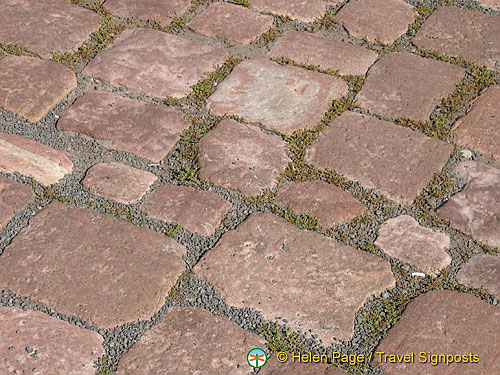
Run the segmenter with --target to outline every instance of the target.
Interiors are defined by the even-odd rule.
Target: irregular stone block
[[[23,211],[29,203],[34,200],[34,193],[28,186],[18,183],[7,178],[0,177],[0,231],[14,216],[16,211]]]
[[[106,0],[105,6],[115,15],[123,17],[135,17],[146,20],[153,20],[161,22],[167,25],[171,23],[173,17],[178,16],[187,11],[190,6],[190,0],[143,0],[139,1],[133,0]]]
[[[334,0],[327,2],[320,0],[309,0],[305,1],[301,0],[252,0],[251,4],[254,8],[264,12],[268,12],[279,15],[283,15],[306,22],[311,22],[318,18],[322,17],[326,12],[329,5],[334,5],[340,2],[340,0]]]
[[[474,256],[460,271],[457,276],[457,280],[459,283],[472,286],[476,288],[483,288],[492,294],[500,297],[500,257],[491,255],[481,254]]]

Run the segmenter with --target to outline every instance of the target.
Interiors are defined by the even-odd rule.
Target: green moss
[[[13,55],[20,56],[29,54],[29,53],[25,48],[14,45],[4,43],[0,43],[0,52],[2,52]]]
[[[167,96],[164,101],[164,103],[170,106],[182,106],[182,100],[178,98]]]
[[[287,221],[296,226],[307,229],[311,230],[315,230],[319,229],[319,220],[313,216],[306,214],[296,214],[289,208],[287,208],[284,213],[284,217]]]
[[[284,352],[291,353],[297,353],[306,350],[302,343],[299,335],[289,330],[281,330],[278,328],[274,328],[268,323],[262,323],[258,329],[258,333],[264,337],[267,342],[267,348],[270,353]]]

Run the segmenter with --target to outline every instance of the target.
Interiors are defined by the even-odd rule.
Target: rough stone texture
[[[244,44],[248,44],[257,37],[270,29],[274,20],[273,16],[259,14],[252,11],[245,7],[233,4],[220,2],[218,3],[212,3],[207,10],[197,16],[190,22],[188,26],[198,33],[212,37],[235,41]]]
[[[480,254],[473,257],[462,269],[457,276],[457,281],[460,283],[478,288],[484,288],[490,293],[499,297],[500,297],[500,257],[491,255]]]
[[[261,11],[268,12],[279,15],[285,15],[302,21],[311,22],[318,18],[322,17],[326,12],[329,5],[334,5],[340,1],[335,1],[327,2],[320,0],[252,0],[251,3],[252,7]]]
[[[463,375],[494,374],[500,373],[500,359],[498,355],[500,348],[500,342],[497,338],[500,334],[500,307],[487,304],[472,295],[443,290],[428,292],[409,304],[401,319],[388,333],[376,350],[398,355],[415,352],[415,363],[380,363],[380,367],[389,374],[422,375],[450,375],[459,374]],[[435,354],[469,355],[471,353],[479,356],[479,363],[442,363],[436,366],[429,363],[419,363],[418,356],[420,352],[425,352]],[[378,355],[374,355],[374,359],[378,360]]]
[[[306,332],[310,329],[327,346],[338,340],[348,340],[353,336],[354,315],[370,297],[394,286],[395,282],[389,264],[374,255],[351,248],[316,233],[298,229],[283,219],[268,213],[258,213],[252,215],[235,229],[226,233],[215,247],[207,253],[195,267],[194,272],[204,278],[218,290],[229,305],[239,308],[252,308],[261,312],[265,320],[274,320],[280,317],[287,320],[290,328],[296,331],[301,330]]]
[[[274,354],[272,354],[265,366],[260,370],[259,375],[345,375],[349,374],[345,371],[326,364],[304,363],[292,362],[290,358],[286,363],[281,363],[276,360]]]
[[[23,211],[29,203],[34,200],[34,193],[28,186],[18,183],[7,178],[0,177],[0,231],[14,216],[16,211]]]
[[[179,98],[188,94],[191,90],[191,86],[201,79],[205,72],[214,70],[214,66],[223,63],[227,55],[225,51],[182,37],[151,29],[128,29],[123,32],[106,50],[96,56],[87,66],[84,70],[85,74],[105,80],[116,86],[123,86],[140,91],[153,96],[160,97],[170,96]]]
[[[298,182],[300,183],[287,182],[278,192],[276,196],[276,203],[284,207],[289,206],[294,212],[304,214],[309,214],[317,218],[322,226],[329,227],[336,225],[341,224],[350,220],[366,211],[366,207],[348,193],[335,186],[323,181],[315,180],[317,181]]]
[[[99,140],[106,147],[129,152],[148,159],[154,162],[158,162],[165,158],[174,145],[180,138],[181,133],[191,125],[184,117],[184,112],[149,103],[128,99],[112,93],[95,91],[87,93],[81,97],[67,110],[63,113],[57,124],[57,129],[70,134],[78,132]]]
[[[86,209],[76,208],[58,202],[52,203],[31,219],[28,227],[23,229],[4,250],[0,264],[0,288],[9,290],[47,305],[59,313],[72,315],[104,329],[139,319],[149,319],[164,303],[167,294],[185,268],[185,264],[177,255],[185,254],[185,247],[164,236],[146,229],[137,227],[124,221]]]
[[[474,62],[484,65],[493,70],[500,71],[500,23],[498,20],[498,16],[486,14],[476,11],[464,9],[451,6],[453,7],[439,7],[425,22],[413,40],[416,45],[421,48],[436,50],[444,53],[450,56],[462,56]]]
[[[234,68],[232,72],[218,87],[214,94],[209,97],[207,106],[219,115],[228,114],[236,114],[251,122],[260,122],[263,126],[276,131],[289,134],[298,129],[315,127],[334,100],[348,93],[348,85],[339,78],[293,66],[282,66],[274,62],[266,60],[246,60]]]
[[[214,234],[224,216],[232,206],[232,204],[217,194],[212,192],[198,190],[194,188],[174,185],[162,185],[146,198],[141,206],[141,208],[154,218],[160,220],[179,223],[186,229],[204,236],[210,236]]]
[[[127,204],[134,203],[141,199],[146,193],[154,182],[158,179],[155,175],[149,172],[127,166],[122,164],[112,162],[110,163],[100,163],[95,165],[88,170],[82,184],[89,189],[95,194],[121,203]]]
[[[139,1],[135,0],[107,0],[105,6],[115,15],[126,17],[132,16],[142,19],[155,20],[167,24],[171,23],[173,17],[178,16],[187,11],[190,5],[190,0],[143,0]]]
[[[393,53],[383,56],[369,71],[366,81],[356,99],[360,106],[376,114],[391,118],[407,118],[426,121],[435,106],[440,103],[441,99],[452,93],[465,73],[464,69],[444,62],[424,58],[408,53]]]
[[[418,222],[410,216],[406,215],[402,215],[388,220],[380,228],[379,235],[375,243],[378,246],[386,253],[403,261],[414,265],[426,273],[436,275],[442,269],[449,265],[452,259],[445,250],[450,247],[450,237],[443,233],[435,232],[430,229],[419,226]]]
[[[16,113],[30,121],[35,122],[40,120],[57,104],[68,95],[71,91],[77,87],[77,82],[74,72],[60,64],[50,61],[46,61],[31,57],[25,56],[20,56],[8,55],[0,59],[0,107]]]
[[[476,239],[492,247],[500,247],[500,170],[483,164],[470,161],[466,161],[461,163],[457,168],[457,172],[467,181],[465,188],[457,194],[451,197],[449,201],[442,207],[438,211],[438,215],[449,220],[452,226],[466,233],[471,235]]]
[[[29,139],[4,133],[0,133],[0,171],[13,173],[18,172],[24,175],[32,177],[40,183],[45,186],[51,185],[56,183],[73,170],[73,165],[69,158],[62,152],[40,143]]]
[[[373,51],[326,37],[319,34],[289,30],[283,36],[279,38],[270,51],[271,56],[277,58],[288,58],[298,63],[308,65],[315,65],[325,69],[339,70],[341,75],[364,75],[377,58],[378,54]]]
[[[290,160],[287,156],[285,143],[279,136],[267,134],[256,127],[241,124],[233,120],[223,120],[217,126],[201,139],[198,145],[197,161],[200,167],[199,175],[200,179],[207,179],[216,184],[226,188],[235,189],[246,195],[256,195],[261,193],[266,189],[272,188],[276,183],[276,179],[286,167]]]
[[[0,365],[0,371],[4,374],[55,374],[78,375],[93,375],[97,372],[93,362],[105,354],[103,346],[103,339],[98,333],[80,328],[37,311],[24,311],[16,307],[0,307],[0,337],[2,337],[2,343],[0,347],[0,357],[2,361]],[[32,348],[33,352],[29,353],[26,348]]]
[[[478,0],[476,1],[482,5],[482,6],[494,9],[495,10],[500,10],[500,0]]]
[[[2,10],[0,14],[0,42],[17,45],[37,54],[44,58],[52,58],[52,52],[60,53],[75,50],[89,38],[91,33],[97,31],[100,25],[101,17],[95,13],[64,0],[2,0]]]
[[[407,32],[409,24],[412,23],[417,14],[414,8],[409,4],[401,0],[351,0],[336,14],[335,18],[341,21],[352,36],[358,38],[364,38],[372,42],[377,41],[386,44],[391,44],[402,35]]]
[[[122,358],[118,367],[117,375],[169,375],[192,374],[246,375],[253,373],[253,369],[246,363],[246,355],[249,350],[255,347],[265,347],[265,340],[254,334],[247,332],[234,323],[224,318],[217,317],[202,309],[189,307],[172,307],[167,313],[162,322],[147,332]]]
[[[307,160],[323,169],[328,168],[346,176],[351,180],[360,181],[367,188],[373,188],[377,190],[400,203],[411,203],[414,199],[432,179],[434,173],[438,172],[445,164],[452,150],[451,145],[389,122],[348,111],[333,121],[332,125],[320,135],[318,139],[307,151],[306,156]]]

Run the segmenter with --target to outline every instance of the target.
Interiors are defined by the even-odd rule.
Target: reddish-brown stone
[[[496,10],[500,10],[500,0],[478,0],[476,1],[482,5],[482,6]]]
[[[105,6],[115,15],[123,17],[137,17],[141,19],[155,20],[166,24],[170,24],[173,17],[178,16],[187,11],[190,5],[190,0],[143,0],[139,1],[135,0],[107,0]]]
[[[6,178],[0,177],[0,230],[13,218],[16,211],[20,211],[26,208],[26,207],[34,198],[34,193],[29,187]]]
[[[500,257],[491,255],[480,254],[473,257],[460,271],[457,276],[457,281],[460,283],[478,288],[484,288],[490,293],[499,297],[500,297]]]
[[[324,15],[329,5],[334,5],[340,2],[340,0],[332,0],[328,2],[321,0],[306,0],[308,1],[300,0],[252,0],[251,3],[252,7],[261,11],[268,12],[275,14],[288,16],[294,19],[297,19],[302,21],[311,22]]]
[[[260,375],[345,375],[349,374],[345,371],[326,364],[293,362],[290,357],[286,363],[277,362],[275,353],[271,357],[263,368],[259,372]]]

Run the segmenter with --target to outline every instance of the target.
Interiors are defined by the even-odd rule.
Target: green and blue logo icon
[[[265,351],[259,348],[253,348],[248,352],[247,357],[247,361],[250,366],[254,368],[260,368],[262,367],[266,364],[267,360],[267,355]]]

